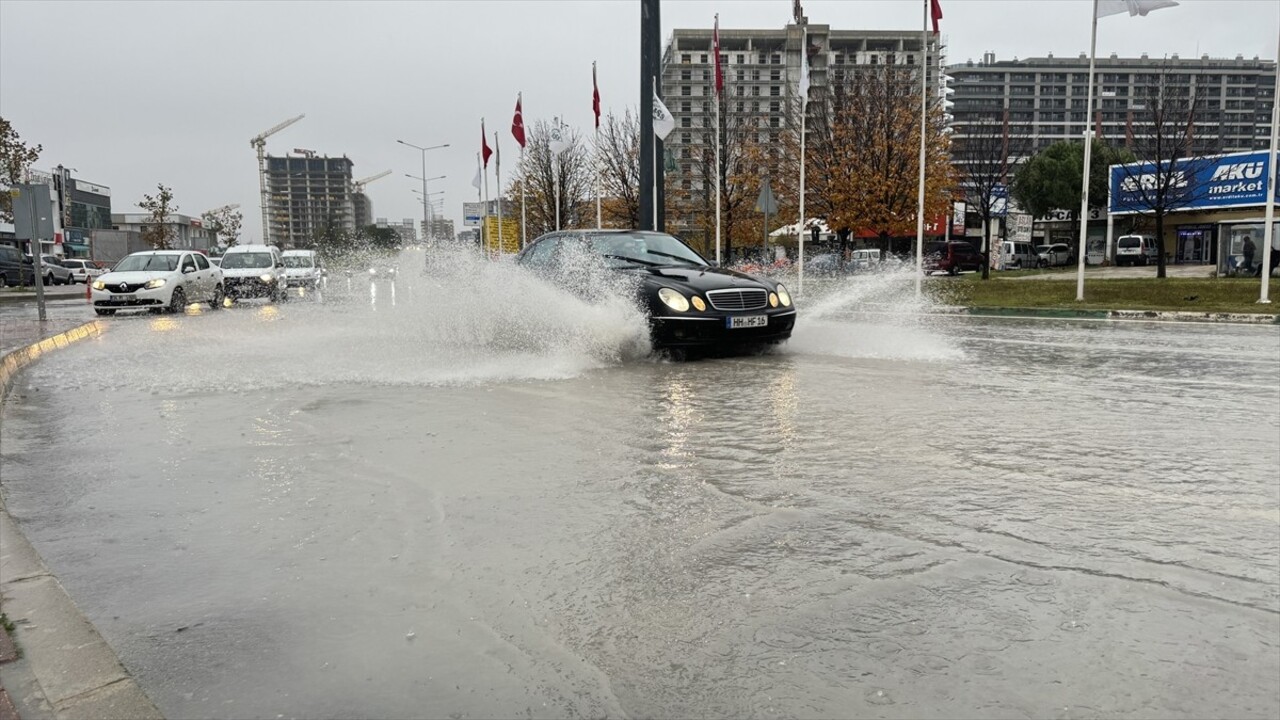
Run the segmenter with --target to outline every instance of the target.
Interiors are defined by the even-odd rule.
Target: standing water
[[[4,412],[4,499],[50,567],[166,715],[212,717],[319,716],[1002,717],[1274,717],[1280,710],[1280,446],[1280,338],[1275,327],[989,320],[937,315],[913,300],[910,275],[873,275],[829,284],[803,299],[793,341],[771,353],[691,363],[669,363],[647,354],[644,318],[627,299],[584,298],[546,285],[507,264],[458,259],[422,275],[406,254],[396,283],[358,281],[318,303],[248,306],[198,316],[116,318],[100,338],[48,356],[24,374]]]

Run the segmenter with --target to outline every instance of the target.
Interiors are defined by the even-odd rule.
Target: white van
[[[1038,267],[1038,255],[1033,245],[1029,242],[1009,241],[1001,242],[999,258],[999,267],[1004,270],[1015,269],[1025,269]]]
[[[1115,262],[1116,266],[1133,265],[1147,265],[1158,261],[1158,255],[1160,251],[1154,238],[1142,235],[1123,235],[1116,240]]]
[[[312,250],[285,250],[282,255],[285,268],[285,274],[286,282],[289,287],[298,287],[314,289],[318,288],[321,284],[324,273],[323,263],[316,252]]]
[[[226,296],[234,301],[246,298],[264,298],[275,301],[287,299],[285,266],[281,253],[277,247],[264,245],[234,245],[224,253],[221,264]]]
[[[875,269],[880,266],[881,256],[881,249],[857,249],[852,252],[850,268],[855,271],[863,271]]]

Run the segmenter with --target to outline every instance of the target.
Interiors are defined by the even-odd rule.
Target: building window
[[[781,63],[781,58],[780,54],[774,53],[769,60],[771,64],[777,65]]]
[[[775,97],[780,95],[780,86],[771,86],[769,91],[770,96],[775,96]]]
[[[691,62],[691,54],[681,54],[681,63],[686,64]]]
[[[680,79],[684,81],[691,81],[691,73],[690,69],[685,68],[680,71]]]
[[[692,126],[691,117],[687,116],[681,118],[681,128],[691,128]]]
[[[773,128],[777,128],[780,127],[780,118],[775,115],[775,116],[770,117],[769,126]]]
[[[780,70],[775,69],[770,71],[770,80],[775,81],[780,80]]]
[[[906,63],[909,65],[915,65],[915,55],[909,54],[906,57]]]
[[[691,87],[687,85],[681,87],[681,96],[691,96]]]
[[[759,96],[760,87],[758,86],[753,86],[751,89],[751,95],[754,96]]]
[[[745,54],[736,54],[736,64],[745,64]]]
[[[700,55],[700,61],[698,61],[702,64],[706,64],[708,61],[708,57],[706,53]]]

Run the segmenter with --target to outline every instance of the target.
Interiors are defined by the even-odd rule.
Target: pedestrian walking
[[[1243,256],[1243,269],[1246,274],[1252,274],[1253,268],[1253,259],[1255,254],[1256,248],[1250,236],[1246,235],[1243,240],[1242,254]]]

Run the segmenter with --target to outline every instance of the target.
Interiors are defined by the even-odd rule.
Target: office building
[[[398,223],[390,223],[384,218],[378,218],[376,222],[376,226],[381,229],[392,229],[398,236],[403,244],[417,243],[418,239],[416,223],[413,219],[407,218]]]
[[[271,243],[283,248],[297,247],[310,243],[332,229],[354,231],[357,221],[352,195],[352,161],[346,157],[326,157],[305,150],[300,156],[267,156],[267,183],[269,195],[268,217]]]
[[[186,249],[207,251],[217,245],[216,233],[204,227],[202,219],[177,213],[170,213],[165,220],[171,231],[170,249]],[[141,233],[152,216],[148,213],[124,213],[111,215],[111,229],[121,231]]]
[[[1274,61],[1238,56],[1233,60],[1202,56],[1198,59],[1153,58],[1145,54],[1135,58],[1113,55],[1096,58],[1093,129],[1100,139],[1117,146],[1132,145],[1135,131],[1141,136],[1143,123],[1148,122],[1144,100],[1158,84],[1187,98],[1199,97],[1201,104],[1192,124],[1195,145],[1192,152],[1213,154],[1265,149],[1268,145],[1276,66]],[[1029,138],[1031,154],[1063,140],[1081,141],[1086,125],[1088,58],[1085,54],[1070,58],[1046,57],[1000,61],[988,52],[978,64],[972,61],[947,67],[953,91],[953,140],[960,146],[969,135],[970,127],[984,118],[1007,122],[1011,134]]]
[[[438,217],[432,217],[427,226],[428,230],[423,233],[424,240],[449,240],[455,237],[454,222],[450,219]]]

